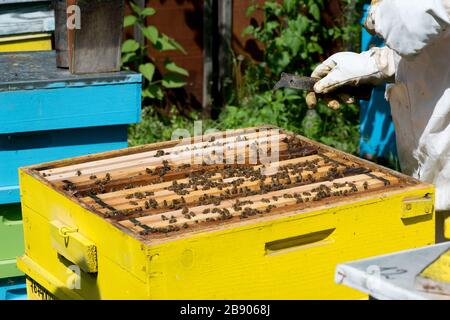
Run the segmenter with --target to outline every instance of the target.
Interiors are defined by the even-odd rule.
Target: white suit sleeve
[[[373,5],[365,25],[370,27],[385,40],[387,46],[388,46],[404,57],[417,55],[424,47],[431,43],[450,27],[450,0],[381,0]]]

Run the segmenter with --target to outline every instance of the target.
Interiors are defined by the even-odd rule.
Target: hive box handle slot
[[[265,251],[266,255],[272,255],[290,252],[314,247],[329,244],[334,242],[334,239],[330,238],[331,234],[335,231],[335,228],[331,228],[325,230],[314,232],[309,233],[297,236],[269,242],[265,244]]]
[[[403,199],[401,219],[408,219],[421,216],[429,215],[433,214],[434,210],[434,197],[430,194],[425,194],[427,195],[416,197],[408,197]]]
[[[80,267],[80,269],[88,273],[97,273],[97,250],[95,244],[79,233],[77,228],[69,227],[59,221],[55,220],[51,222],[51,242],[53,247],[57,252],[59,254],[71,262]]]

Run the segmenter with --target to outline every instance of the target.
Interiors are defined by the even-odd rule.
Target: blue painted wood
[[[27,89],[33,90],[43,88],[55,88],[54,84],[61,84],[55,87],[69,87],[75,85],[81,86],[90,85],[101,85],[116,84],[137,83],[141,82],[142,76],[134,72],[115,72],[107,73],[79,74],[75,75],[70,73],[67,69],[56,68],[56,55],[54,51],[41,51],[38,52],[0,53],[0,91],[7,91]]]
[[[0,279],[0,301],[9,300],[27,300],[26,283],[26,277],[15,277],[13,278]]]
[[[107,126],[62,130],[9,134],[0,135],[0,204],[14,203],[20,202],[20,198],[18,184],[18,168],[24,166],[90,154],[127,147],[127,125],[119,125],[117,126]]]
[[[35,3],[28,1],[4,1],[0,0],[0,36],[9,35],[15,35],[27,33],[34,33],[51,32],[55,30],[55,26],[54,11],[52,7],[51,1],[48,1]]]
[[[360,155],[365,158],[374,160],[390,167],[397,168],[398,159],[397,154],[395,132],[390,108],[390,104],[386,100],[384,96],[386,85],[382,85],[375,88],[369,101],[360,101],[361,112],[360,113]],[[362,34],[361,45],[362,51],[369,50],[372,46],[380,47],[384,46],[383,40],[379,37],[370,35],[364,28]],[[364,6],[364,15],[362,21],[363,22],[368,13],[369,5]]]
[[[14,133],[45,130],[50,130],[99,126],[126,124],[139,122],[140,118],[141,90],[140,85],[134,84],[119,85],[91,86],[72,88],[31,90],[4,92],[0,93],[0,117],[1,121],[0,134]]]
[[[127,124],[139,122],[141,111],[141,75],[130,72],[123,72],[85,75],[71,75],[68,70],[56,68],[55,52],[31,52],[28,53],[0,54],[0,119],[0,134],[5,134],[46,130],[51,130]]]

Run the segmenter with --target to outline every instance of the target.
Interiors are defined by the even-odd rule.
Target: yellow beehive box
[[[429,185],[293,134],[271,127],[258,127],[183,139],[22,168],[20,172],[26,254],[18,259],[18,267],[28,275],[28,294],[35,299],[344,299],[365,298],[360,292],[334,284],[335,264],[434,243],[434,187]]]
[[[27,34],[10,36],[6,36],[0,37],[0,52],[9,52],[32,51],[46,51],[52,49],[52,37],[51,33],[40,33],[36,34]]]

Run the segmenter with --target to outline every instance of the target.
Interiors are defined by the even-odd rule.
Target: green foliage
[[[190,119],[178,114],[177,110],[173,108],[168,116],[162,115],[156,112],[154,108],[145,108],[143,111],[141,124],[130,126],[129,131],[129,142],[132,146],[170,140],[175,129],[185,129],[190,131],[191,135],[195,134],[193,129],[195,120],[199,120],[198,115],[194,113],[190,115]],[[216,127],[218,124],[211,120],[203,120],[202,129],[205,130]]]
[[[137,145],[170,139],[170,135],[174,128],[179,128],[189,126],[192,121],[177,114],[176,110],[173,110],[168,115],[157,110],[169,104],[167,97],[170,90],[184,87],[186,83],[184,77],[190,76],[188,71],[167,58],[163,63],[157,63],[149,54],[149,49],[160,51],[167,51],[172,50],[179,51],[186,54],[185,50],[178,42],[161,32],[153,25],[147,25],[147,18],[156,14],[156,9],[149,7],[141,8],[131,1],[128,1],[132,10],[132,14],[125,17],[124,22],[124,27],[137,26],[140,30],[147,41],[142,45],[134,39],[129,39],[123,42],[122,47],[122,68],[125,70],[134,70],[140,72],[143,76],[142,94],[143,102],[143,118],[141,123],[133,125],[129,127],[129,141],[130,145]]]
[[[314,110],[308,110],[304,101],[304,92],[286,89],[274,92],[270,91],[282,71],[305,75],[309,75],[315,66],[334,52],[344,50],[359,51],[360,33],[359,16],[362,0],[340,0],[343,16],[334,17],[332,25],[327,25],[322,16],[327,2],[322,0],[287,0],[281,1],[267,0],[261,4],[254,2],[247,8],[247,15],[252,16],[261,10],[264,17],[262,23],[249,25],[243,32],[258,41],[264,49],[263,61],[256,61],[239,56],[234,58],[233,75],[234,89],[225,107],[217,120],[204,120],[202,129],[215,128],[221,130],[265,124],[273,124],[304,135],[342,150],[356,153],[359,139],[359,111],[356,105],[343,106],[340,111],[334,111],[321,104]],[[156,107],[166,96],[167,90],[185,85],[184,78],[188,72],[167,59],[163,64],[165,70],[157,70],[154,61],[148,61],[142,58],[147,56],[147,49],[131,39],[126,41],[123,46],[124,66],[140,71],[146,79],[143,89],[144,106],[142,123],[130,127],[130,145],[136,145],[170,139],[173,131],[178,128],[188,129],[192,132],[193,122],[201,117],[194,113],[187,117],[183,116],[173,107],[169,113],[160,113]],[[151,46],[157,50],[184,50],[176,41],[159,32],[155,26],[145,24],[145,16],[155,14],[154,10],[141,11],[135,7],[133,15],[125,18],[125,25],[138,25]],[[159,74],[158,80],[153,79]]]
[[[236,89],[223,113],[220,117],[223,127],[242,127],[264,123],[268,123],[287,128],[316,140],[352,153],[357,151],[359,136],[359,111],[356,105],[343,106],[340,111],[333,111],[321,104],[314,110],[308,110],[304,98],[304,92],[285,89],[272,93],[271,89],[283,71],[303,75],[309,75],[317,64],[336,51],[345,49],[358,51],[360,28],[355,12],[362,12],[354,9],[362,1],[352,0],[340,1],[345,14],[334,22],[333,26],[325,26],[321,13],[325,8],[325,0],[286,0],[282,1],[268,0],[262,3],[253,1],[246,11],[249,16],[255,15],[258,11],[263,11],[263,22],[250,24],[242,33],[257,40],[264,49],[263,61],[235,59],[234,70],[235,80]]]
[[[148,105],[153,106],[163,101],[166,95],[166,91],[171,89],[183,87],[186,83],[183,77],[189,76],[188,71],[178,66],[172,61],[168,59],[163,63],[163,68],[158,69],[154,60],[149,55],[149,49],[152,48],[159,51],[176,50],[186,53],[180,44],[173,39],[162,33],[153,25],[147,25],[147,18],[156,14],[155,9],[150,7],[141,8],[131,1],[129,3],[132,9],[132,14],[124,18],[124,27],[136,26],[140,29],[148,44],[141,44],[134,39],[127,39],[122,45],[122,65],[124,70],[136,70],[143,74],[144,79],[143,84],[143,92],[144,106]],[[155,79],[156,74],[160,75],[159,79]]]

